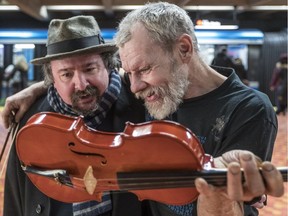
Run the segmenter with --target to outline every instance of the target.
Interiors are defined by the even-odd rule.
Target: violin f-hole
[[[96,153],[90,152],[82,152],[74,149],[77,148],[76,144],[73,142],[69,142],[68,145],[69,150],[74,153],[79,155],[90,156],[96,157],[100,159],[100,163],[102,166],[106,166],[107,164],[107,160],[104,155]]]

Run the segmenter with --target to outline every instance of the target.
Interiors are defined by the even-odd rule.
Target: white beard
[[[150,115],[154,118],[158,120],[164,119],[175,112],[180,104],[182,103],[184,95],[188,87],[189,83],[188,78],[184,71],[180,67],[176,65],[175,60],[172,64],[172,70],[170,78],[163,86],[153,86],[144,90],[143,92],[136,93],[136,97],[144,99],[148,95],[152,92],[159,96],[158,101],[151,102],[145,101],[145,105]]]

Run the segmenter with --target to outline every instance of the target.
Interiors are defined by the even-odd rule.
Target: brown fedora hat
[[[68,19],[54,19],[50,22],[48,30],[48,36],[46,45],[47,49],[47,55],[44,57],[38,58],[31,60],[31,64],[40,65],[49,62],[54,59],[57,59],[79,54],[82,54],[92,52],[100,53],[107,52],[111,52],[113,53],[117,51],[115,44],[109,43],[105,43],[103,38],[101,36],[101,32],[97,22],[96,21],[93,16],[76,16]]]

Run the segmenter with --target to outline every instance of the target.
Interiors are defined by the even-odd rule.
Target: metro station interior
[[[274,67],[280,55],[287,52],[288,37],[287,20],[287,13],[288,9],[287,0],[169,0],[168,2],[181,6],[187,11],[195,26],[195,31],[198,38],[203,59],[209,64],[221,47],[225,46],[230,57],[234,59],[241,58],[247,74],[250,87],[267,94],[271,102],[275,106],[276,94],[270,90],[270,83]],[[26,80],[26,87],[42,79],[41,67],[30,64],[30,60],[46,54],[47,29],[50,21],[55,18],[62,19],[77,15],[91,15],[95,17],[102,31],[105,41],[112,42],[119,22],[128,12],[141,6],[148,1],[141,0],[42,0],[0,0],[0,66],[4,72],[5,68],[14,63],[17,56],[25,56],[29,65]],[[286,115],[278,115],[279,131],[276,141],[273,162],[280,166],[287,166],[288,155],[287,150],[287,112]],[[261,216],[276,215],[283,216],[288,215],[288,189],[286,184],[286,194],[280,198],[269,198],[267,207],[260,211]],[[6,98],[11,95],[13,91],[9,82],[1,79],[0,98],[0,106],[3,107]],[[5,176],[2,175],[0,182],[0,203],[3,201],[3,184]],[[0,123],[1,144],[5,138],[7,131]],[[0,205],[0,215],[2,215],[2,203]]]

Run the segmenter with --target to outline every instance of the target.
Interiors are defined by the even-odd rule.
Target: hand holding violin
[[[214,159],[215,168],[212,163],[213,157],[205,153],[197,138],[190,130],[175,122],[163,121],[156,121],[137,124],[127,123],[124,131],[120,133],[113,133],[97,131],[85,125],[81,117],[75,118],[53,113],[45,112],[34,115],[19,132],[17,137],[16,148],[23,169],[35,185],[46,195],[57,200],[70,203],[91,200],[101,201],[101,194],[106,191],[128,191],[136,194],[139,200],[151,200],[172,205],[181,205],[193,202],[199,197],[198,207],[201,215],[231,215],[231,211],[243,214],[242,202],[251,200],[255,197],[265,194],[276,196],[280,196],[284,193],[283,180],[287,181],[287,168],[283,168],[281,172],[268,162],[261,163],[257,157],[248,151],[236,150],[227,152],[220,157]],[[37,142],[31,135],[38,134]],[[49,146],[44,153],[43,148],[48,146]],[[217,169],[229,167],[226,169]]]
[[[214,215],[233,215],[232,212],[237,212],[237,215],[243,215],[244,212],[242,202],[251,200],[255,197],[260,196],[263,194],[267,194],[272,196],[279,197],[283,195],[284,191],[283,179],[280,173],[271,162],[265,162],[261,163],[259,158],[250,152],[241,150],[235,150],[224,153],[221,157],[214,158],[215,166],[218,168],[228,167],[227,178],[227,187],[215,187],[209,184],[202,178],[196,178],[195,185],[199,193],[197,210],[199,215],[204,216],[213,214]],[[242,173],[244,173],[245,179],[244,185],[242,179]],[[261,174],[259,171],[259,167],[261,167]],[[242,168],[243,172],[241,172]]]

